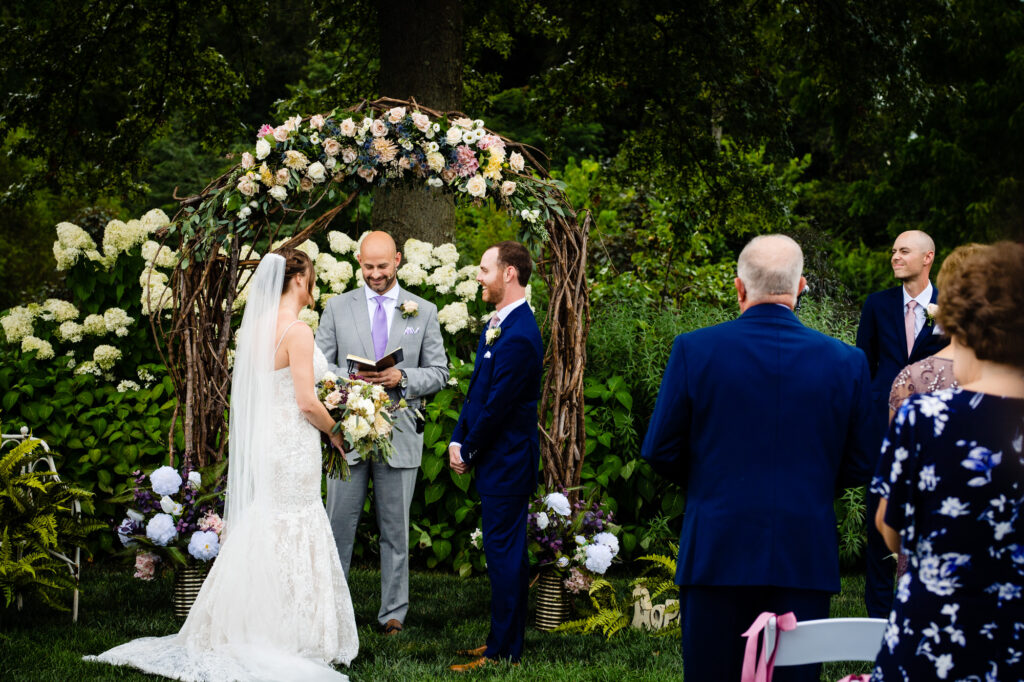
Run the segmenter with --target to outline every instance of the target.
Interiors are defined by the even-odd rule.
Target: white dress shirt
[[[922,330],[926,322],[926,313],[927,307],[931,302],[933,288],[930,280],[927,286],[917,297],[911,297],[904,286],[902,291],[903,295],[903,312],[905,317],[910,299],[916,301],[917,305],[915,309],[915,338]]]
[[[369,318],[372,332],[373,322],[377,307],[377,303],[375,299],[378,296],[383,296],[387,298],[382,303],[387,321],[387,327],[386,334],[390,329],[400,293],[400,287],[397,282],[393,287],[383,294],[379,294],[371,289],[369,286],[364,285],[366,296]]]

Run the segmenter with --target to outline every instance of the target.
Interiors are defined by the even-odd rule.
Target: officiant
[[[394,453],[387,463],[362,461],[356,452],[345,453],[352,471],[349,481],[328,478],[327,508],[343,568],[348,578],[356,532],[367,493],[369,479],[373,480],[376,517],[380,535],[381,573],[381,606],[377,618],[386,635],[401,633],[409,608],[408,574],[409,514],[422,457],[423,443],[422,427],[418,428],[416,410],[421,408],[424,399],[440,390],[449,378],[448,367],[435,305],[402,289],[396,280],[401,257],[392,236],[379,230],[366,235],[357,255],[365,285],[328,300],[315,339],[327,358],[332,371],[341,376],[348,375],[346,358],[349,354],[377,360],[401,348],[401,361],[379,372],[363,372],[359,378],[384,386],[395,403],[404,396],[409,407],[398,412],[393,437]]]

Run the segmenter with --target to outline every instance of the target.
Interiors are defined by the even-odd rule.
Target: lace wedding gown
[[[201,682],[236,680],[319,680],[342,681],[348,678],[331,667],[329,663],[349,664],[358,652],[358,637],[351,599],[321,497],[321,448],[318,430],[307,421],[297,405],[290,371],[287,367],[274,372],[274,445],[267,475],[276,483],[265,504],[242,517],[236,528],[227,527],[223,546],[179,634],[163,637],[137,639],[85,660],[131,666],[173,679]],[[329,367],[321,350],[314,348],[314,373],[318,380]]]

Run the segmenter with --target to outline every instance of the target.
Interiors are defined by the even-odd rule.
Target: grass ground
[[[28,604],[20,614],[12,608],[0,611],[0,681],[154,680],[159,679],[133,670],[80,661],[82,655],[95,654],[136,637],[172,634],[179,626],[170,612],[171,580],[168,576],[148,584],[133,579],[127,568],[91,566],[85,567],[79,624],[71,625],[70,615]],[[463,579],[447,574],[414,572],[411,578],[413,610],[402,636],[386,637],[376,629],[376,613],[379,607],[379,572],[355,568],[350,578],[360,636],[360,654],[346,672],[353,681],[466,679],[448,672],[448,665],[465,661],[454,654],[455,650],[482,644],[487,634],[489,589],[486,577]],[[683,679],[677,638],[655,638],[631,628],[609,640],[595,636],[544,633],[528,628],[525,658],[521,667],[502,665],[468,676],[474,680],[528,680],[612,682]],[[842,593],[832,600],[832,617],[864,615],[861,596],[864,579],[844,577]],[[823,671],[822,680],[835,680],[845,674],[869,671],[869,664],[829,664]]]

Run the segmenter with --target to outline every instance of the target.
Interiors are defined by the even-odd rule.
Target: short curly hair
[[[976,250],[965,257],[958,271],[946,280],[939,293],[937,322],[949,336],[973,350],[978,359],[1024,368],[1024,245],[1006,241]]]

